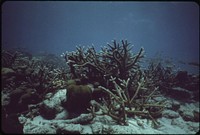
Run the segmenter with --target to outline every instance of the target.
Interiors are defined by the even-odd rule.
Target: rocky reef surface
[[[28,134],[60,134],[58,133],[67,134],[102,134],[106,133],[115,134],[146,134],[144,133],[153,134],[196,134],[199,130],[199,118],[196,117],[193,112],[196,111],[199,113],[199,103],[181,103],[171,98],[167,99],[169,101],[167,105],[168,106],[163,112],[163,117],[156,120],[160,125],[156,127],[152,127],[152,121],[144,118],[142,119],[138,117],[132,118],[128,118],[128,125],[123,126],[116,123],[117,122],[107,115],[97,115],[94,119],[91,113],[86,114],[82,114],[75,118],[71,119],[67,119],[67,114],[68,116],[67,110],[63,109],[60,103],[66,100],[65,94],[67,90],[65,89],[61,89],[50,99],[44,100],[39,107],[39,105],[33,109],[28,114],[19,116],[19,121],[23,126],[23,133]],[[40,110],[44,110],[45,107],[45,111],[50,113],[55,109],[51,115],[56,117],[50,120],[43,117],[47,114],[43,111],[39,114],[34,114]],[[166,97],[159,97],[164,99]]]

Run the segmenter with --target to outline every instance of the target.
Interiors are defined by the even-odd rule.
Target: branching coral
[[[153,100],[149,100],[154,97],[155,94],[158,89],[158,87],[157,87],[150,91],[150,94],[148,93],[143,92],[148,90],[145,86],[144,88],[146,81],[142,77],[139,83],[138,81],[137,90],[136,88],[135,93],[131,98],[128,92],[128,86],[130,82],[130,81],[129,77],[126,81],[120,79],[121,84],[120,85],[116,83],[116,78],[111,77],[110,81],[112,81],[115,87],[114,90],[110,90],[104,87],[100,86],[98,87],[100,88],[110,95],[110,99],[108,100],[104,100],[104,104],[97,103],[96,101],[91,101],[92,106],[96,106],[102,110],[104,114],[106,114],[110,116],[114,119],[121,124],[127,124],[126,120],[127,116],[133,116],[135,115],[144,117],[152,119],[155,124],[157,124],[154,118],[156,118],[160,116],[164,107],[164,106],[163,102],[162,104],[158,102],[153,102]]]
[[[10,102],[10,104],[7,108],[12,110],[13,112],[13,108],[12,106],[17,102],[20,107],[24,107],[28,105],[27,104],[32,102],[33,99],[34,102],[40,102],[46,94],[47,92],[51,92],[54,91],[59,88],[63,88],[64,87],[64,83],[60,83],[59,79],[65,81],[66,81],[67,73],[65,73],[65,70],[58,67],[55,64],[58,59],[57,58],[53,59],[54,56],[51,56],[52,60],[52,61],[48,62],[44,62],[43,59],[39,59],[37,55],[37,57],[31,57],[28,53],[18,52],[16,56],[11,56],[11,54],[7,52],[3,52],[3,57],[8,57],[8,59],[14,58],[12,59],[14,60],[9,62],[9,68],[3,68],[2,72],[3,74],[2,78],[3,78],[4,85],[2,85],[2,89],[10,92],[10,99],[15,102]],[[28,91],[29,89],[33,90],[32,92]],[[28,99],[31,101],[26,101]],[[60,60],[59,63],[61,63]],[[50,57],[49,55],[48,58]]]
[[[142,47],[139,52],[139,53],[133,56],[132,55],[132,51],[131,53],[132,47],[128,46],[131,44],[126,41],[123,41],[122,39],[122,46],[116,43],[115,39],[113,42],[113,46],[112,47],[109,43],[108,46],[110,47],[107,52],[108,52],[107,54],[108,56],[107,57],[113,56],[114,60],[114,64],[117,64],[117,68],[119,73],[119,78],[124,79],[126,79],[131,76],[130,75],[128,72],[131,68],[137,69],[139,65],[138,66],[139,59],[143,57],[144,50]]]
[[[172,67],[168,66],[163,66],[166,64],[161,61],[155,60],[150,60],[148,68],[145,70],[144,71],[145,77],[148,78],[149,82],[151,79],[152,84],[159,86],[162,90],[167,91],[176,84],[175,75],[176,73],[173,72]]]
[[[94,47],[88,47],[90,48],[86,49],[83,47],[77,47],[77,48],[76,52],[67,53],[63,55],[70,68],[72,74],[73,74],[74,78],[85,78],[91,81],[92,80],[97,82],[100,80],[103,80],[99,83],[104,86],[108,85],[107,79],[111,76],[123,79],[126,79],[132,76],[131,72],[138,69],[139,67],[138,63],[141,58],[143,57],[144,50],[142,47],[137,55],[132,55],[132,51],[131,53],[132,48],[128,42],[123,40],[121,45],[114,40],[112,45],[108,44],[108,46],[106,47],[101,48],[101,52],[99,53],[96,52]],[[135,70],[130,70],[133,69]]]
[[[145,74],[140,68],[139,64],[140,60],[144,55],[144,50],[142,47],[137,54],[133,55],[132,50],[132,46],[126,40],[122,40],[120,45],[114,40],[112,45],[108,44],[107,43],[107,47],[101,48],[101,52],[97,53],[93,46],[86,49],[83,47],[77,47],[76,52],[68,53],[63,55],[70,68],[71,72],[75,78],[83,78],[87,79],[89,83],[99,82],[99,87],[97,88],[107,93],[107,96],[102,97],[103,101],[101,104],[93,100],[91,103],[93,107],[89,108],[93,115],[95,115],[95,107],[96,107],[102,110],[104,114],[106,114],[110,116],[114,119],[121,124],[127,124],[127,116],[133,116],[137,115],[143,117],[147,117],[151,119],[156,123],[154,119],[160,116],[164,107],[164,105],[158,102],[152,100],[156,95],[159,88],[157,84],[151,80],[150,76],[145,76]]]

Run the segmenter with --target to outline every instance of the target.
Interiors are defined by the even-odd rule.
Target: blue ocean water
[[[146,58],[149,59],[155,57],[159,53],[163,60],[170,60],[179,69],[187,70],[193,73],[199,73],[199,66],[195,66],[187,63],[195,63],[199,64],[199,6],[194,2],[110,2],[89,2],[55,1],[49,1],[45,2],[37,1],[22,1],[18,2],[12,1],[7,1],[2,4],[2,48],[24,48],[33,53],[53,53],[59,55],[66,51],[72,51],[76,49],[76,45],[86,46],[90,46],[93,44],[98,51],[100,47],[105,45],[115,39],[119,42],[123,39],[126,39],[134,45],[133,52],[138,52],[141,47],[144,47]]]

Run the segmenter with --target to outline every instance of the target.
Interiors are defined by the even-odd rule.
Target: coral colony
[[[18,117],[24,116],[31,119],[39,115],[48,120],[52,120],[57,118],[57,114],[66,110],[68,114],[64,119],[65,123],[88,124],[98,116],[106,115],[110,117],[119,125],[129,126],[128,118],[135,118],[146,119],[152,123],[152,127],[156,128],[160,127],[159,118],[163,117],[163,111],[168,108],[166,99],[158,100],[164,94],[173,97],[173,93],[181,94],[180,98],[197,101],[199,100],[199,76],[188,75],[186,71],[173,72],[171,67],[165,67],[159,62],[151,61],[146,69],[142,69],[140,64],[144,57],[144,49],[142,48],[136,53],[132,53],[133,47],[126,39],[118,43],[115,39],[112,43],[102,47],[98,53],[93,46],[85,48],[81,46],[77,47],[75,51],[63,53],[60,58],[52,54],[45,54],[34,56],[29,53],[20,50],[14,51],[2,50],[2,109],[2,127],[5,132],[12,133],[21,133],[23,127],[23,122],[18,122]],[[193,121],[198,121],[199,115],[199,111],[194,111],[194,116]],[[58,93],[65,95],[61,100]],[[65,132],[57,129],[57,133],[61,133]],[[184,118],[184,112],[180,112],[181,116]],[[177,111],[180,107],[173,106]],[[68,91],[58,91],[65,88]],[[56,99],[57,102],[51,102],[52,99]],[[192,90],[192,92],[187,90],[188,89]]]
[[[95,90],[107,93],[103,99],[102,105],[94,100],[91,101],[92,106],[91,111],[92,107],[96,107],[102,110],[103,114],[107,114],[117,121],[118,123],[126,125],[126,117],[131,116],[138,115],[143,117],[147,117],[153,120],[156,125],[155,118],[161,116],[161,113],[164,107],[163,103],[148,101],[157,93],[158,87],[154,83],[149,80],[151,78],[146,78],[144,73],[141,70],[139,64],[140,59],[143,57],[144,50],[142,47],[137,54],[133,55],[131,51],[132,47],[127,41],[122,40],[122,44],[118,43],[114,40],[112,45],[108,44],[108,47],[102,48],[100,53],[97,53],[94,48],[95,47],[90,47],[84,50],[84,47],[77,47],[76,52],[68,53],[65,54],[64,57],[70,68],[70,70],[74,79],[87,80],[88,83],[95,83],[99,85]],[[90,113],[95,113],[94,111]]]

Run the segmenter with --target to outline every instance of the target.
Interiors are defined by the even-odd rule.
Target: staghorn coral
[[[122,39],[122,46],[120,46],[118,42],[118,45],[114,39],[113,44],[113,46],[109,44],[107,45],[110,47],[107,52],[106,50],[107,57],[111,57],[111,55],[114,59],[114,64],[117,64],[118,74],[119,72],[119,78],[123,79],[127,79],[131,74],[129,72],[132,68],[137,70],[139,67],[138,63],[140,58],[144,57],[143,56],[144,50],[142,47],[137,55],[136,53],[133,57],[131,50],[132,50],[132,45],[130,48],[130,43],[127,42],[127,40],[123,41]]]
[[[8,127],[13,130],[18,123],[18,119],[14,120],[12,125],[9,124],[13,114],[17,116],[19,114],[28,111],[28,104],[36,104],[42,101],[47,92],[55,92],[59,88],[63,88],[64,86],[62,82],[68,80],[68,73],[66,73],[65,66],[63,66],[63,69],[61,68],[62,64],[64,65],[63,61],[52,55],[48,55],[43,57],[36,56],[32,57],[32,55],[28,53],[21,51],[2,51],[2,58],[2,94],[7,93],[9,99],[2,106],[4,113],[3,117],[5,122],[6,132]],[[52,59],[49,61],[47,60]]]
[[[130,96],[127,90],[128,90],[128,86],[130,82],[130,81],[129,77],[126,81],[120,79],[121,84],[120,85],[116,83],[116,78],[111,77],[110,82],[114,83],[115,89],[116,90],[110,90],[104,87],[100,86],[99,87],[110,95],[110,99],[108,100],[104,100],[104,104],[97,103],[95,100],[91,101],[91,105],[94,107],[97,107],[101,109],[103,113],[109,115],[119,123],[125,125],[127,124],[126,120],[128,115],[129,116],[133,116],[135,115],[152,119],[154,123],[154,124],[158,125],[158,124],[155,120],[155,118],[160,117],[163,109],[164,109],[164,101],[160,102],[156,102],[152,100],[151,100],[154,96],[156,92],[158,90],[158,86],[148,92],[150,93],[143,92],[148,90],[145,86],[144,88],[146,82],[143,77],[138,83],[137,88],[134,92],[136,93],[134,95],[130,97]],[[95,115],[95,111],[91,109],[90,111]],[[115,93],[113,92],[111,91],[115,91]]]
[[[151,79],[154,84],[159,86],[162,90],[167,91],[172,87],[176,85],[176,78],[175,78],[177,73],[174,70],[173,72],[173,68],[175,68],[175,65],[172,64],[170,60],[165,60],[165,61],[160,58],[160,56],[157,57],[159,58],[152,58],[149,60],[147,69],[144,70],[144,73],[147,79],[148,77],[150,81]]]
[[[74,78],[82,80],[86,80],[93,85],[96,81],[98,84],[98,88],[94,89],[95,90],[101,91],[108,94],[101,96],[102,102],[97,102],[94,100],[91,101],[91,108],[89,109],[94,116],[96,115],[95,110],[96,107],[102,110],[103,114],[107,114],[121,124],[126,125],[127,116],[131,116],[140,115],[138,116],[149,118],[153,120],[153,123],[157,124],[154,118],[160,117],[164,106],[163,102],[154,102],[153,98],[159,95],[158,88],[159,90],[159,85],[152,80],[150,74],[146,77],[146,73],[141,70],[139,65],[140,59],[144,57],[144,50],[142,47],[137,54],[133,55],[132,51],[132,46],[126,40],[122,40],[120,45],[114,40],[112,45],[108,44],[107,47],[101,48],[101,52],[97,53],[93,46],[86,49],[83,47],[77,47],[77,50],[75,52],[67,53],[63,55],[67,63]]]
[[[132,49],[133,48],[129,45],[131,44],[126,41],[128,40],[121,40],[122,44],[117,43],[114,39],[112,46],[109,43],[107,47],[105,47],[101,48],[101,52],[97,53],[94,47],[89,47],[86,49],[83,47],[77,47],[75,52],[70,52],[72,53],[66,52],[66,53],[62,55],[67,63],[74,78],[81,78],[86,79],[89,81],[94,80],[92,81],[98,82],[102,85],[104,86],[109,85],[107,81],[110,76],[112,76],[123,79],[126,79],[136,72],[139,67],[138,63],[143,56],[144,50],[145,49],[141,48],[138,54],[133,55],[131,51]],[[101,80],[100,82],[98,81]]]
[[[38,59],[38,57],[31,57],[28,53],[18,52],[15,59],[14,59],[10,65],[10,68],[2,68],[2,77],[4,85],[2,85],[2,89],[8,91],[9,91],[10,95],[12,101],[16,101],[14,102],[10,102],[11,106],[15,104],[16,103],[24,104],[24,106],[28,105],[23,101],[30,99],[30,103],[33,97],[34,99],[35,97],[34,103],[39,102],[41,101],[47,92],[55,91],[55,90],[59,88],[63,88],[64,86],[62,82],[65,81],[67,78],[65,71],[65,70],[55,66],[55,62],[54,60],[54,64],[51,60],[48,64],[48,62],[43,62],[43,59]],[[34,92],[33,93],[28,91],[26,91],[33,88]],[[11,109],[11,112],[14,111],[12,107],[7,107],[7,109]],[[7,52],[6,55],[4,52],[5,57],[7,56]],[[58,60],[56,56],[55,60],[57,60]],[[53,57],[55,56],[50,56]]]

